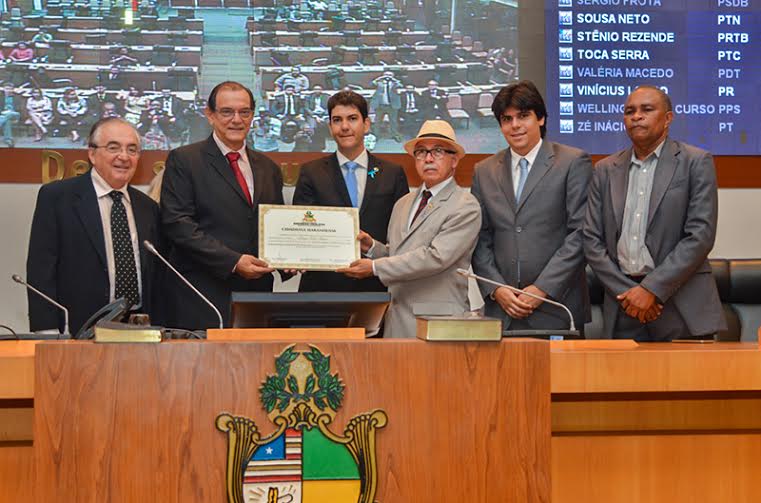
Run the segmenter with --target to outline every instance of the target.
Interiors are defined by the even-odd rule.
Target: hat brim
[[[408,141],[404,144],[404,149],[410,156],[414,157],[413,153],[415,146],[419,141],[428,140],[437,140],[446,143],[451,146],[456,150],[458,158],[464,157],[465,151],[463,147],[454,141],[442,135],[422,135],[424,136],[419,136]]]

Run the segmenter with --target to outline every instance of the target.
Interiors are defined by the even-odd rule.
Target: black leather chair
[[[761,259],[711,259],[710,263],[724,311],[728,329],[716,335],[716,341],[735,341],[754,342],[758,340],[758,330],[761,325]],[[590,293],[592,321],[585,325],[585,336],[589,339],[598,339],[603,337],[602,308],[604,289],[591,269],[587,266],[587,277]]]
[[[728,308],[737,317],[739,328],[739,340],[744,341],[758,341],[758,329],[761,324],[761,259],[729,259],[728,263],[729,275],[729,294],[721,298],[727,312]]]

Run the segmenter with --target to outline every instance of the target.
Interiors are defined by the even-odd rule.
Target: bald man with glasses
[[[246,146],[246,138],[251,126],[255,102],[250,90],[237,82],[227,81],[217,85],[210,93],[205,115],[214,132],[206,140],[172,150],[167,159],[161,195],[162,227],[170,247],[169,260],[221,311],[226,327],[230,322],[230,292],[235,291],[271,291],[273,283],[272,268],[258,257],[258,204],[283,204],[281,173],[275,162]],[[172,285],[168,301],[168,323],[176,328],[203,329],[219,325],[215,313],[186,286],[177,282]]]

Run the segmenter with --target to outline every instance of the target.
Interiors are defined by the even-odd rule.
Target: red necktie
[[[430,198],[431,198],[432,194],[429,190],[424,190],[418,207],[415,214],[410,224],[414,223],[415,220],[427,205]]]
[[[240,153],[233,151],[226,154],[226,158],[227,158],[234,173],[235,177],[239,184],[244,194],[247,201],[250,206],[252,205],[252,200],[249,188],[240,168],[238,161],[242,155]]]

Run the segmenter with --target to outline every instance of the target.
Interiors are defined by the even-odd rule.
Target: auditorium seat
[[[469,128],[469,124],[470,118],[469,114],[463,109],[461,96],[458,94],[451,94],[448,96],[447,107],[448,111],[453,121],[458,120],[463,121],[464,119],[466,129]]]
[[[494,98],[493,94],[488,92],[484,92],[479,95],[477,106],[477,111],[479,118],[479,123],[482,127],[485,120],[493,117],[493,113],[491,108]]]
[[[758,337],[757,333],[761,323],[761,259],[710,259],[712,272],[723,307],[728,328],[716,335],[716,341],[733,341],[756,342]],[[590,268],[587,267],[587,279],[589,287],[592,316],[592,322],[585,324],[585,336],[589,339],[598,339],[603,337],[602,310],[603,288]]]

